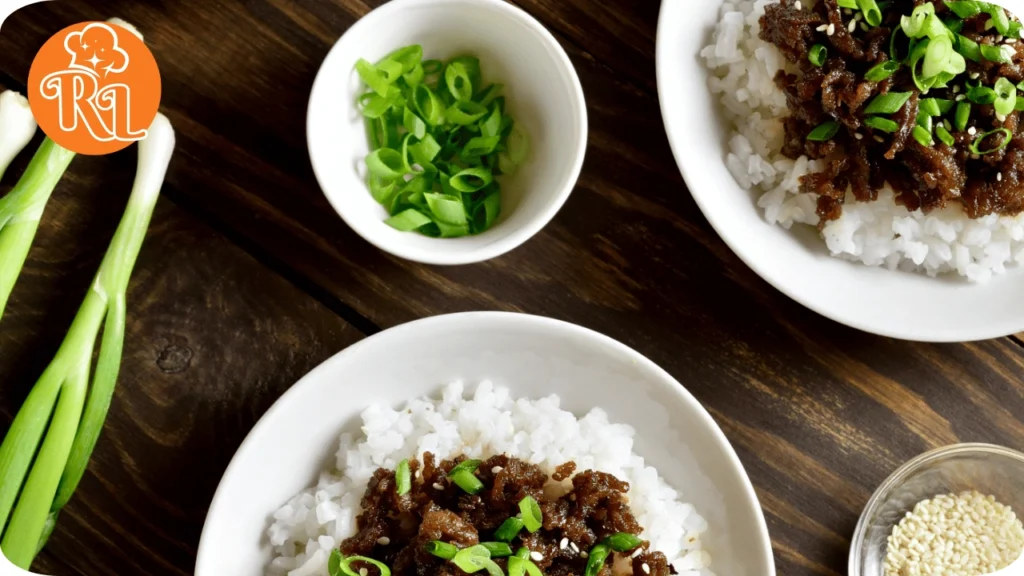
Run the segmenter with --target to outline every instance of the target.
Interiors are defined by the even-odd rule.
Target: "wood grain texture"
[[[251,0],[242,2],[190,0],[155,4],[117,0],[79,0],[35,5],[20,11],[0,34],[0,71],[23,83],[34,51],[53,32],[74,22],[118,15],[141,27],[160,64],[164,80],[164,107],[179,131],[179,169],[170,175],[169,197],[367,332],[438,313],[483,309],[522,311],[564,319],[599,330],[640,350],[675,376],[709,408],[740,454],[766,510],[780,575],[845,575],[848,540],[869,493],[899,464],[927,449],[958,441],[986,441],[1024,449],[1024,353],[1018,340],[1004,339],[969,345],[926,345],[879,338],[839,326],[788,300],[753,274],[720,241],[689,196],[671,156],[657,110],[653,54],[658,1],[518,0],[518,4],[541,19],[561,40],[577,68],[587,96],[591,130],[588,157],[578,186],[559,216],[541,234],[507,256],[479,265],[454,268],[425,267],[391,258],[359,239],[332,211],[316,185],[306,156],[304,126],[308,93],[319,64],[338,35],[380,1]],[[179,554],[167,562],[186,573],[192,566]],[[61,574],[105,573],[98,567],[70,568]],[[247,402],[260,391],[241,390],[233,401]],[[195,541],[182,540],[180,549],[194,551]],[[230,343],[221,347],[249,357]]]
[[[270,404],[308,370],[361,337],[358,331],[173,204],[160,201],[130,285],[124,361],[110,415],[90,467],[36,568],[48,574],[145,574],[190,575],[206,510],[220,477],[241,440]],[[134,152],[107,157],[77,157],[48,206],[34,247],[2,321],[0,332],[0,430],[5,430],[34,381],[50,361],[80,303],[117,224],[134,177]],[[185,168],[178,158],[171,171]]]

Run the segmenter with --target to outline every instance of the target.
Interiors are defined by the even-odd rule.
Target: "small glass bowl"
[[[884,562],[887,550],[887,539],[893,528],[919,501],[940,495],[975,490],[985,495],[991,495],[1020,515],[1024,514],[1024,454],[1007,448],[986,444],[959,444],[931,451],[915,458],[903,465],[880,486],[869,501],[858,522],[851,546],[848,576],[884,576]]]

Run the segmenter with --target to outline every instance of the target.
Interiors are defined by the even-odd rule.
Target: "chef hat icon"
[[[97,22],[88,25],[80,31],[69,33],[65,39],[64,46],[70,57],[69,67],[107,76],[111,73],[123,73],[127,68],[129,61],[129,57],[126,51],[119,46],[117,33],[109,24]]]

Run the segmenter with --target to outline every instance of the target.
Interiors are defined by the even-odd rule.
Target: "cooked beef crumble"
[[[922,96],[905,64],[890,78],[876,82],[865,80],[866,71],[889,59],[890,39],[902,15],[909,15],[923,0],[895,0],[885,9],[883,22],[877,27],[856,26],[851,34],[848,27],[854,13],[841,9],[837,0],[805,1],[783,0],[767,7],[761,22],[760,38],[777,46],[786,59],[800,67],[801,74],[778,73],[774,81],[785,92],[790,115],[784,122],[785,134],[784,155],[794,159],[802,155],[826,161],[826,169],[801,179],[801,191],[816,194],[821,225],[840,216],[848,188],[857,201],[875,201],[878,189],[887,182],[895,191],[897,202],[912,210],[921,209],[926,212],[958,202],[972,219],[991,214],[1014,215],[1024,211],[1024,133],[1019,125],[1020,111],[999,118],[992,104],[973,104],[969,123],[964,130],[951,129],[952,146],[935,139],[933,145],[924,146],[912,136],[922,97],[954,100],[963,95],[964,86],[958,77],[945,88],[934,88]],[[965,77],[990,87],[1001,77],[1015,84],[1024,80],[1024,42],[1003,39],[994,28],[985,29],[990,15],[984,13],[966,18],[960,34],[980,44],[1006,46],[1013,59],[1004,65],[981,58],[978,63],[968,59]],[[865,108],[874,97],[891,91],[913,93],[905,105],[888,118],[897,123],[898,130],[891,134],[864,126]],[[998,128],[1005,128],[1013,135],[1007,146],[987,155],[971,155],[970,146],[980,135]],[[837,136],[825,142],[807,141],[807,136],[817,126],[830,120],[841,124]],[[820,67],[809,62],[808,53],[816,42],[828,47],[828,57]],[[991,135],[979,144],[982,150],[998,147],[1005,135]],[[938,17],[952,16],[943,2],[935,1],[935,12]]]
[[[426,551],[425,544],[437,540],[463,548],[495,540],[494,533],[505,520],[519,514],[519,502],[528,495],[539,502],[543,517],[543,526],[533,534],[523,529],[511,544],[513,551],[524,546],[533,552],[533,562],[548,576],[583,576],[587,562],[586,552],[610,535],[623,532],[639,536],[642,530],[629,508],[626,495],[630,485],[607,473],[588,470],[572,476],[570,489],[554,498],[546,486],[564,484],[577,468],[572,462],[560,466],[550,480],[537,466],[502,455],[491,457],[478,467],[475,474],[485,488],[475,495],[466,493],[447,478],[447,472],[463,461],[462,457],[436,464],[433,454],[425,453],[423,462],[409,461],[413,485],[408,493],[398,496],[395,472],[381,468],[371,478],[361,503],[362,511],[357,520],[358,533],[342,542],[340,549],[345,556],[359,555],[385,562],[394,576],[456,576],[464,574],[457,566]],[[663,553],[649,550],[649,542],[642,542],[638,555],[627,554],[625,564],[634,576],[666,576],[675,573]],[[611,576],[613,559],[611,555],[597,576]],[[495,558],[495,562],[507,573],[507,559]],[[377,574],[374,568],[368,567],[368,574]]]

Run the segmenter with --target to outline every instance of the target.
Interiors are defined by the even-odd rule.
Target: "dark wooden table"
[[[75,22],[120,16],[141,28],[161,67],[164,84],[163,108],[178,132],[178,149],[130,288],[128,333],[121,379],[103,436],[86,477],[35,568],[57,576],[113,574],[191,574],[207,505],[233,452],[264,410],[306,371],[366,335],[421,317],[466,310],[507,310],[551,316],[590,327],[632,346],[668,370],[708,407],[736,448],[755,485],[766,514],[780,575],[844,575],[850,538],[868,495],[896,466],[927,449],[960,441],[984,441],[1024,449],[1024,349],[1018,337],[961,345],[916,344],[866,335],[817,316],[774,290],[745,267],[716,236],[690,197],[671,156],[657,109],[654,53],[658,0],[515,0],[557,34],[578,69],[588,99],[591,131],[587,161],[575,192],[551,226],[513,253],[485,264],[452,268],[427,267],[392,258],[359,239],[332,211],[314,180],[306,152],[304,126],[307,97],[319,64],[337,38],[380,0],[62,0],[22,8],[0,31],[0,85],[22,90],[36,49],[53,33]],[[135,171],[133,151],[106,157],[77,157],[50,203],[31,255],[0,327],[0,421],[4,429],[63,337],[118,221]]]

